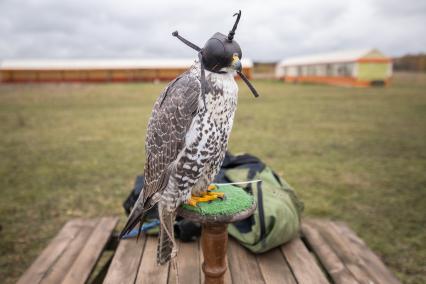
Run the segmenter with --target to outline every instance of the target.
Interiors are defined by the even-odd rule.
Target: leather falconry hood
[[[201,78],[202,90],[205,94],[205,69],[211,72],[222,73],[221,69],[230,65],[232,60],[233,55],[238,55],[240,60],[242,57],[242,52],[238,43],[233,39],[241,16],[241,10],[237,13],[233,15],[237,17],[232,29],[227,36],[218,32],[213,35],[206,43],[203,48],[201,48],[179,35],[177,30],[171,34],[190,47],[197,51],[201,66]],[[256,90],[245,75],[239,70],[236,72],[247,85],[255,97],[260,96]]]

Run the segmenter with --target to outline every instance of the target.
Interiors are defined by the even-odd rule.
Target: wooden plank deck
[[[287,284],[366,283],[377,284],[384,283],[395,284],[400,283],[381,261],[352,230],[343,223],[324,220],[303,220],[302,236],[282,246],[265,253],[256,255],[251,253],[230,237],[227,254],[228,270],[225,275],[225,283],[282,283]],[[17,283],[86,283],[90,276],[101,253],[113,233],[118,218],[103,218],[94,220],[73,220],[68,222]],[[176,267],[171,264],[160,266],[156,264],[156,255],[157,237],[143,236],[137,241],[133,239],[120,241],[110,262],[104,268],[106,272],[105,276],[95,278],[106,284],[151,283],[159,284],[166,283],[203,283],[204,279],[201,267],[203,260],[200,242],[182,243],[178,242],[179,250]]]
[[[69,221],[58,234],[44,250],[17,282],[19,284],[52,283],[85,283],[88,279],[104,249],[118,221],[117,217],[105,217],[91,220],[76,219]]]
[[[400,283],[374,253],[370,251],[363,241],[356,236],[345,224],[322,220],[308,220],[303,223],[302,232],[304,238],[298,238],[280,247],[263,254],[254,255],[230,237],[228,248],[228,270],[225,276],[225,283],[287,283],[291,284],[364,283],[388,283],[393,284]],[[128,263],[130,256],[125,254],[115,255],[104,283],[176,283],[176,275],[179,275],[179,283],[203,283],[203,274],[201,269],[202,259],[202,253],[198,242],[179,244],[178,265],[176,269],[171,265],[159,266],[155,263],[155,256],[157,242],[155,237],[148,236],[139,241],[140,243],[138,251],[139,269],[137,274],[124,272],[122,263]],[[123,247],[134,245],[136,240],[123,240],[118,247],[118,252]],[[125,273],[121,276],[118,270]]]

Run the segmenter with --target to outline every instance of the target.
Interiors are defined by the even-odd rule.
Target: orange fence
[[[30,83],[45,82],[132,82],[145,81],[149,82],[156,81],[168,81],[172,80],[188,69],[186,68],[171,68],[169,69],[115,69],[107,70],[101,69],[79,70],[0,70],[0,82]],[[243,73],[249,78],[253,77],[251,68],[243,68]]]

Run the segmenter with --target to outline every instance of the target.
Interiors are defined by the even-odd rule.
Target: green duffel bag
[[[272,169],[267,166],[258,158],[247,154],[233,156],[227,154],[227,158],[222,166],[221,171],[215,181],[218,182],[235,182],[255,180],[261,180],[258,182],[242,185],[245,190],[255,198],[257,204],[257,208],[253,216],[241,221],[228,225],[228,232],[244,246],[254,253],[262,253],[278,246],[298,236],[300,228],[300,219],[303,208],[303,203],[299,200],[294,191],[287,182],[280,178]]]

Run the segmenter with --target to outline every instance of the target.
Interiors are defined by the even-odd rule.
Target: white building
[[[363,50],[355,50],[290,58],[283,60],[276,65],[276,78],[289,82],[308,82],[358,86],[381,85],[387,85],[392,74],[392,65],[391,60],[382,53],[376,49],[365,49]]]

